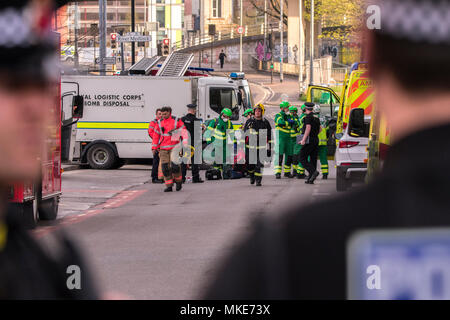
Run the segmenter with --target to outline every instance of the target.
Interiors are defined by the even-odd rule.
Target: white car
[[[369,140],[370,116],[364,116],[364,125],[359,134],[355,134],[352,129],[350,123],[345,129],[341,136],[335,136],[339,141],[337,147],[335,156],[336,166],[336,185],[337,191],[344,191],[351,187],[353,181],[359,181],[364,180],[367,172],[367,163],[368,153],[367,149]]]

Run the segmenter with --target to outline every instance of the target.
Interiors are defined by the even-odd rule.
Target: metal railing
[[[184,39],[184,40],[176,42],[172,44],[172,50],[179,50],[187,48],[194,46],[202,45],[224,40],[235,39],[239,39],[240,35],[237,31],[238,26],[230,26],[227,31],[223,29],[219,31],[214,35],[201,34],[200,36],[190,37]],[[249,25],[244,26],[243,38],[244,37],[260,35],[264,35],[265,28],[264,27],[264,23],[261,24]],[[267,26],[266,33],[267,35],[272,32],[279,32],[279,24],[268,24]]]

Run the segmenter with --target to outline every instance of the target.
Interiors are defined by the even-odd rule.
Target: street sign
[[[142,35],[141,33],[135,32],[131,32],[122,36],[118,35],[117,37],[117,41],[120,42],[150,42],[152,38],[151,39],[151,35]]]
[[[146,30],[150,32],[154,31],[158,31],[159,29],[159,22],[147,22],[146,25]]]
[[[116,64],[116,57],[105,57],[103,60],[103,64],[109,65],[113,65]],[[100,58],[96,58],[95,61],[96,64],[100,64]]]
[[[239,26],[237,29],[237,33],[239,34],[243,34],[244,32],[244,27],[243,26]]]

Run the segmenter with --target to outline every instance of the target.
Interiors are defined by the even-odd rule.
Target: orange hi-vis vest
[[[156,119],[154,120],[149,123],[148,133],[150,137],[153,140],[154,131],[156,126],[157,126],[158,122],[158,119]]]
[[[152,149],[171,150],[182,141],[187,144],[188,138],[187,131],[182,120],[172,116],[167,119],[160,119],[157,124],[154,128]]]

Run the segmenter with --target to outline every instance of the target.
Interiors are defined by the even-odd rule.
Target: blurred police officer
[[[309,175],[304,182],[307,184],[313,184],[319,173],[317,170],[317,163],[319,140],[318,136],[321,130],[320,121],[318,118],[314,117],[313,110],[315,104],[307,102],[305,105],[305,116],[303,119],[303,124],[302,131],[303,137],[301,141],[302,147],[300,153],[300,161],[303,167],[308,171]]]
[[[195,130],[194,130],[196,124],[200,130],[201,126],[201,119],[196,117],[196,111],[197,105],[193,104],[187,105],[188,111],[187,115],[181,118],[184,123],[186,128],[190,135],[192,152],[191,153],[191,160],[192,178],[193,176],[192,183],[203,183],[204,181],[200,178],[199,171],[199,164],[196,164],[194,160],[195,142],[195,134],[194,136]],[[183,183],[186,180],[187,164],[183,162],[182,165],[182,173]],[[201,140],[201,134],[199,138]]]
[[[437,227],[450,227],[450,171],[439,169],[450,162],[450,27],[448,20],[450,13],[450,1],[411,0],[385,0],[380,3],[381,13],[381,29],[368,31],[370,72],[375,85],[377,106],[385,114],[395,141],[389,151],[382,174],[370,184],[348,195],[304,207],[300,204],[285,212],[281,219],[272,221],[267,218],[258,222],[253,233],[221,267],[221,271],[206,295],[207,298],[224,299],[292,298],[299,299],[346,299],[346,244],[350,236],[361,229],[377,229]],[[411,11],[416,15],[411,20]]]
[[[7,211],[6,207],[8,189],[7,184],[11,181],[32,181],[39,178],[40,165],[37,159],[40,155],[42,143],[46,137],[46,121],[50,113],[49,106],[54,105],[55,94],[59,71],[55,63],[58,59],[57,40],[51,30],[51,18],[56,4],[52,1],[5,0],[0,2],[0,26],[2,33],[0,44],[0,229],[0,299],[98,299],[97,291],[93,288],[89,272],[73,243],[63,234],[58,232],[47,236],[48,240],[53,239],[50,247],[55,250],[44,250],[24,228],[17,215]],[[80,288],[70,289],[68,285],[71,267],[79,267],[81,277]]]

